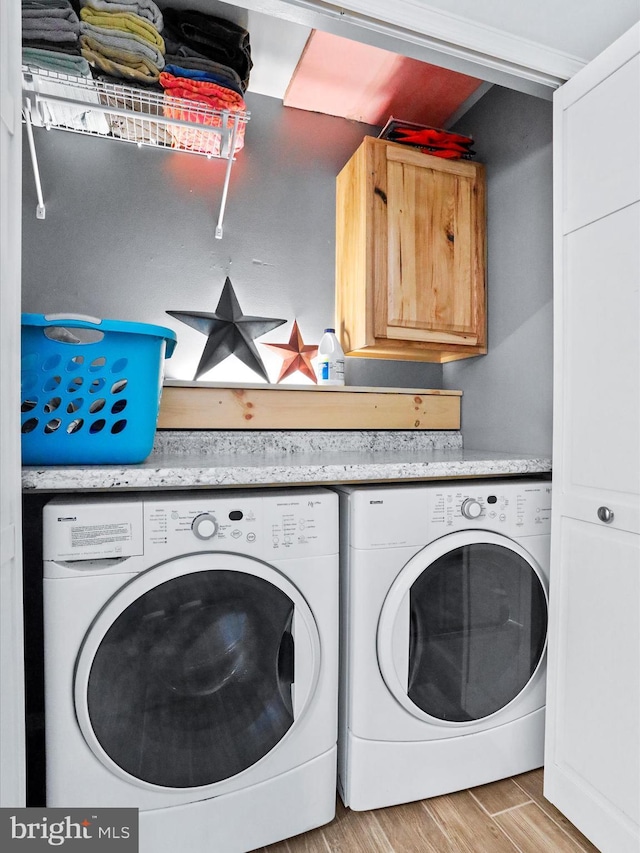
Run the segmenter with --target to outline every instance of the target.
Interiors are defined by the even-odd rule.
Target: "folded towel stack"
[[[114,78],[120,78],[137,84],[150,85],[157,84],[161,71],[164,67],[165,43],[160,33],[163,27],[163,16],[158,6],[151,0],[80,0],[80,44],[82,56],[94,67]]]
[[[245,121],[246,105],[244,99],[252,66],[249,33],[239,25],[201,12],[159,8],[153,0],[22,0],[24,43],[23,64],[55,73],[50,94],[60,94],[61,82],[70,100],[97,102],[120,111],[91,112],[86,106],[45,102],[39,106],[42,115],[34,117],[44,123],[109,134],[131,141],[167,145],[217,156],[222,155],[224,139],[235,129],[234,153],[244,148]],[[187,122],[192,126],[155,121],[152,116],[162,116]],[[49,80],[39,81],[39,92],[48,92]],[[95,93],[87,91],[86,78],[96,87]],[[76,78],[85,78],[82,92]]]
[[[245,103],[243,97],[231,89],[210,81],[176,76],[164,70],[160,76],[160,83],[165,91],[165,99],[164,112],[166,116],[214,129],[223,127],[223,117],[219,112],[213,113],[206,108],[227,112],[226,130],[230,131],[234,124],[233,113],[245,112]],[[219,156],[222,150],[221,134],[179,125],[168,125],[173,139],[173,147]],[[240,120],[238,123],[233,154],[243,149],[245,124]]]
[[[167,7],[164,11],[164,27],[163,32],[170,63],[184,68],[210,71],[214,74],[222,74],[239,83],[242,95],[247,90],[252,65],[249,33],[238,24],[198,11],[185,11]],[[201,63],[196,67],[186,60],[198,59]],[[203,60],[213,63],[207,67],[202,64]]]
[[[252,65],[249,35],[245,29],[235,23],[196,11],[184,11],[166,7],[164,11],[165,70],[160,76],[160,83],[165,91],[165,115],[213,128],[222,128],[224,120],[227,131],[234,127],[234,114],[247,111],[243,96],[246,90]],[[170,124],[175,146],[219,156],[222,149],[221,134]],[[241,120],[237,125],[234,152],[241,150],[244,144],[245,123]],[[228,113],[226,120],[218,114],[212,114],[208,108]]]
[[[22,64],[33,70],[45,70],[50,77],[45,76],[38,82],[38,91],[43,95],[49,94],[83,102],[77,105],[57,103],[41,99],[31,114],[31,120],[34,125],[59,126],[87,132],[103,134],[110,131],[103,113],[87,108],[87,102],[99,103],[97,94],[91,90],[93,80],[88,62],[81,56],[79,43],[80,21],[69,0],[22,0]]]
[[[22,42],[25,47],[48,50],[75,55],[80,55],[79,41],[80,21],[69,0],[22,0]]]
[[[38,83],[38,91],[43,95],[50,94],[58,97],[63,96],[83,103],[77,105],[57,103],[44,100],[39,101],[38,109],[33,111],[31,115],[32,123],[37,126],[60,126],[91,133],[104,134],[109,133],[109,126],[103,112],[87,108],[87,102],[99,103],[99,98],[96,92],[92,91],[93,79],[88,62],[83,57],[50,50],[30,47],[22,47],[22,64],[30,69],[42,69],[48,73],[53,72],[53,77],[42,77]]]

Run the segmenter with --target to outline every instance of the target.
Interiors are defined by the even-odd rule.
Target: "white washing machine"
[[[426,798],[487,783],[542,766],[543,753],[551,488],[548,481],[468,481],[447,483],[368,487],[340,487],[341,553],[341,667],[339,729],[338,787],[345,805],[357,810],[372,809]]]
[[[139,807],[141,853],[212,853],[249,851],[329,822],[335,815],[338,663],[338,497],[333,491],[319,489],[174,493],[55,498],[44,507],[45,710],[47,805],[57,807]]]

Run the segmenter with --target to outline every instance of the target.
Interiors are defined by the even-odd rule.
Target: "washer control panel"
[[[92,495],[73,500],[61,497],[52,499],[43,509],[44,564],[70,562],[74,571],[99,571],[99,562],[107,559],[121,563],[121,571],[136,571],[138,558],[148,564],[202,551],[225,551],[246,554],[264,560],[288,559],[337,554],[338,548],[338,497],[333,491],[319,488],[281,490],[176,492],[141,496]]]
[[[204,492],[200,495],[171,500],[171,495],[160,500],[145,500],[145,539],[147,553],[150,547],[186,553],[202,550],[217,550],[240,551],[262,557],[285,558],[333,553],[337,548],[337,496],[327,490],[302,490],[298,492],[280,493],[275,490],[271,494],[265,495],[229,492],[213,494]]]
[[[460,488],[431,489],[429,493],[428,510],[428,522],[441,532],[467,529],[477,527],[514,535],[548,534],[550,530],[551,514],[551,483],[527,483],[522,481],[517,483],[472,484],[466,483]]]

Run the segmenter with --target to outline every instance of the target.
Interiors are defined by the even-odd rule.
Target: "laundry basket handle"
[[[95,325],[99,325],[103,322],[101,319],[92,316],[72,313],[57,313],[55,314],[50,314],[44,315],[44,319],[48,322],[58,322],[67,320],[83,322],[89,323]]]

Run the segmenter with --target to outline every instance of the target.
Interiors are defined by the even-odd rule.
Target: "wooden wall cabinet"
[[[446,160],[397,143],[367,136],[338,176],[336,190],[336,326],[346,355],[441,363],[486,353],[486,247],[485,180],[483,164],[465,160]]]

